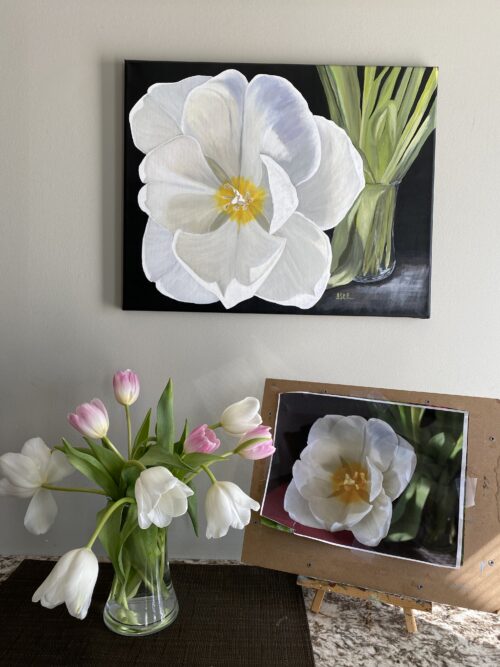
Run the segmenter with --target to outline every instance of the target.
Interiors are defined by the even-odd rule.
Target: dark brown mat
[[[118,665],[165,665],[169,667],[314,667],[314,663],[304,602],[294,575],[248,566],[172,564],[172,577],[181,610],[174,624],[158,634],[140,638],[119,637],[104,627],[102,612],[110,587],[112,572],[110,565],[102,565],[89,614],[83,622],[70,617],[63,605],[51,611],[31,602],[33,592],[48,574],[55,563],[41,561],[25,560],[0,588],[0,665],[25,665],[77,666]]]

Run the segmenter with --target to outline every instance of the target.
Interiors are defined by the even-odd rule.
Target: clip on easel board
[[[500,401],[494,399],[283,380],[267,379],[262,408],[263,422],[274,426],[276,451],[272,459],[259,460],[254,463],[251,495],[261,503],[260,513],[255,513],[245,532],[242,559],[245,563],[299,574],[298,584],[318,590],[312,608],[319,611],[324,593],[329,591],[396,604],[404,609],[408,631],[416,631],[412,609],[431,611],[431,601],[490,612],[500,611]]]

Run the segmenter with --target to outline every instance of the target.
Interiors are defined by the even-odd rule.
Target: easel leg
[[[311,605],[311,611],[315,613],[319,612],[324,598],[325,592],[324,590],[318,589],[315,594],[314,598]]]
[[[406,626],[408,633],[416,633],[417,631],[416,619],[415,619],[413,609],[404,609],[404,613]]]

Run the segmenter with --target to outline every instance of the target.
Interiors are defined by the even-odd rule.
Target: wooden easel
[[[297,584],[304,588],[315,589],[316,593],[311,604],[311,611],[315,613],[319,612],[326,592],[330,592],[356,598],[382,602],[388,604],[402,608],[404,613],[406,628],[409,633],[413,633],[417,632],[416,620],[414,616],[414,610],[423,611],[432,613],[432,602],[401,596],[363,588],[315,579],[303,576],[298,576],[297,580]]]

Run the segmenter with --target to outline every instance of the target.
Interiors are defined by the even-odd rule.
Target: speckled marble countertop
[[[387,667],[393,665],[408,667],[500,667],[500,615],[484,613],[434,604],[433,613],[416,612],[419,633],[412,635],[406,633],[402,611],[378,602],[368,602],[331,594],[327,594],[319,615],[308,611],[308,617],[315,659],[316,667],[356,667],[361,664],[365,667]],[[0,581],[6,578],[22,560],[23,556],[9,557],[0,557]],[[312,591],[305,591],[305,597],[308,608],[313,596]]]

